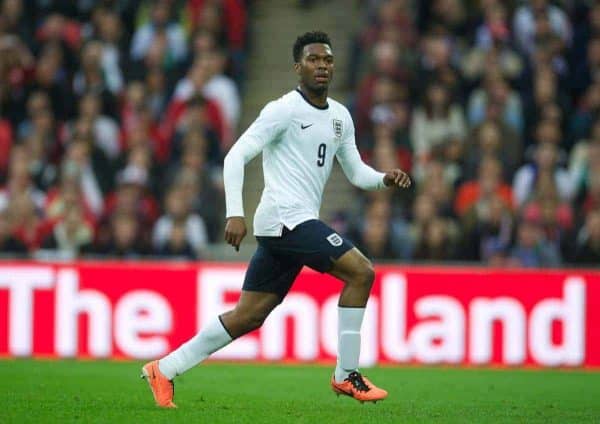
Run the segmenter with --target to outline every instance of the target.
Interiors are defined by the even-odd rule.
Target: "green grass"
[[[104,422],[143,423],[167,422],[204,423],[408,423],[452,422],[479,423],[493,422],[548,423],[600,422],[600,372],[552,370],[548,371],[428,368],[380,368],[364,370],[371,379],[390,393],[388,400],[375,404],[361,404],[347,397],[336,398],[327,386],[332,368],[320,366],[206,364],[192,370],[176,380],[176,396],[177,410],[162,410],[154,407],[147,385],[139,376],[140,362],[103,362],[4,360],[0,362],[0,423]]]

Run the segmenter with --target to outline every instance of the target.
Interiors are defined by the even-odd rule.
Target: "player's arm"
[[[285,109],[276,102],[271,102],[262,110],[260,115],[240,137],[225,157],[223,170],[226,206],[226,215],[225,238],[226,242],[239,250],[239,246],[247,232],[244,217],[243,200],[242,196],[244,177],[244,169],[246,164],[260,153],[266,145],[279,136],[285,127],[287,116]]]
[[[375,190],[391,186],[397,186],[403,188],[408,188],[411,184],[411,179],[405,172],[400,169],[394,169],[384,173],[377,171],[363,162],[357,148],[354,135],[354,128],[350,119],[348,134],[336,152],[336,156],[345,174],[352,184],[364,190]]]

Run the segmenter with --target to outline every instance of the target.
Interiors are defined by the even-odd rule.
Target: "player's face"
[[[295,68],[303,85],[308,88],[315,91],[323,91],[327,89],[333,76],[334,64],[334,58],[330,46],[320,43],[307,44],[304,48],[300,62],[295,64]]]

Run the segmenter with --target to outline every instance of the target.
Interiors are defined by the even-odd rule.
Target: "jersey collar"
[[[296,88],[295,91],[297,91],[308,104],[316,109],[325,110],[329,108],[329,104],[328,103],[324,106],[320,106],[315,104],[311,102],[299,88]]]

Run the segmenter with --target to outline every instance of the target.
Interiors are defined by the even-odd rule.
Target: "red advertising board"
[[[361,361],[363,366],[378,363],[432,363],[477,365],[600,366],[600,272],[569,270],[549,271],[500,270],[469,268],[380,266],[363,323]],[[162,356],[195,334],[206,321],[231,307],[239,295],[245,267],[231,264],[202,264],[87,262],[60,264],[5,262],[0,264],[0,356],[115,358],[153,358]],[[277,307],[261,329],[237,340],[213,357],[221,359],[244,360],[329,361],[335,358],[337,339],[337,300],[342,284],[331,277],[304,269],[284,303]]]

